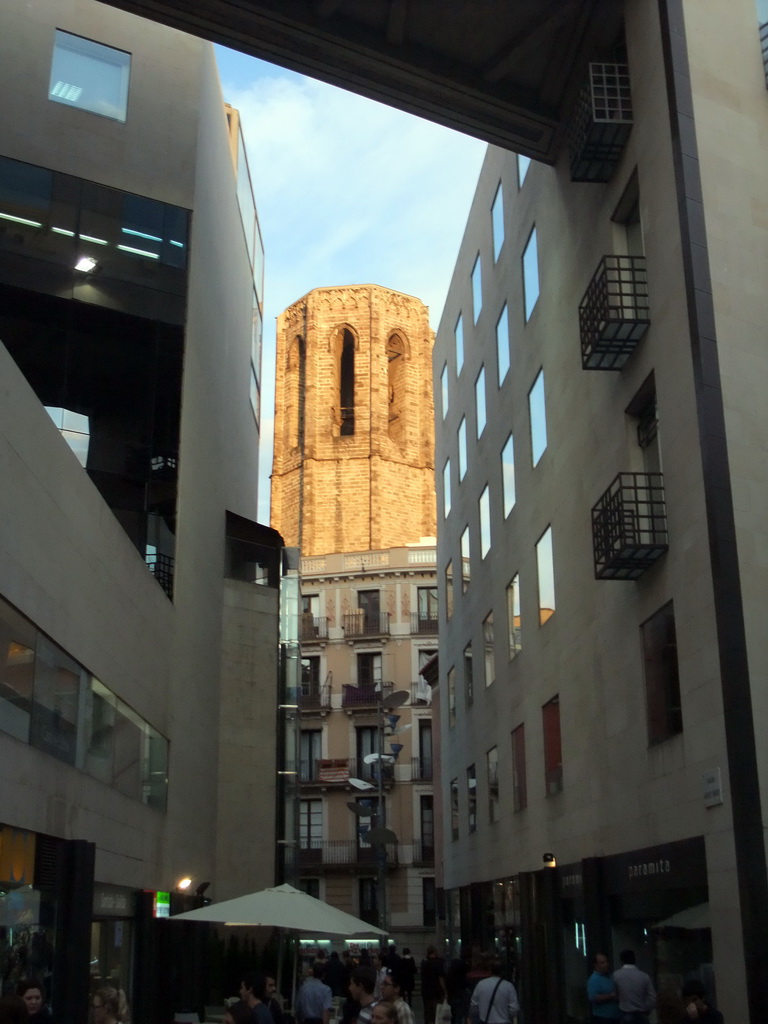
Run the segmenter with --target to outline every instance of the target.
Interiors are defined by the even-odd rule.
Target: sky
[[[431,326],[437,329],[485,151],[485,143],[326,84],[217,46],[216,53],[225,101],[239,109],[265,251],[264,338],[262,372],[259,520],[269,523],[269,478],[273,445],[275,321],[278,313],[315,287],[372,283],[417,296],[430,307]]]

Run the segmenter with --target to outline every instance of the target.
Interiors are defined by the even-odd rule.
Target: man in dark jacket
[[[435,1024],[437,1005],[446,998],[446,989],[444,977],[444,964],[442,959],[438,956],[436,947],[431,945],[427,949],[427,957],[422,961],[420,970],[421,978],[421,989],[424,1008],[424,1024]]]

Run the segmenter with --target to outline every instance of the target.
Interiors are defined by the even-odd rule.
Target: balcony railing
[[[311,683],[309,684],[301,684],[299,691],[299,706],[302,711],[325,710],[330,708],[330,697],[331,689],[330,684],[315,684]]]
[[[621,157],[632,127],[633,120],[632,101],[628,65],[613,63],[591,63],[569,126],[569,147],[571,180],[582,182],[605,182],[609,181]]]
[[[174,575],[175,559],[171,556],[161,553],[151,553],[147,552],[145,556],[145,561],[150,571],[169,598],[173,599]]]
[[[301,839],[299,851],[299,860],[301,868],[311,866],[348,869],[356,867],[367,873],[376,863],[376,850],[372,846],[353,840],[307,840]],[[398,864],[398,844],[387,844],[387,866],[391,868]]]
[[[768,87],[768,23],[761,23],[759,26],[760,42],[764,69],[766,81],[766,87]]]
[[[432,781],[433,777],[433,759],[430,757],[413,757],[411,760],[411,776],[413,781]]]
[[[328,639],[328,632],[327,617],[323,616],[319,617],[310,614],[306,614],[301,616],[300,625],[300,641],[305,642]]]
[[[411,684],[411,703],[415,705],[426,705],[431,703],[432,696],[431,689],[428,683],[423,678]]]
[[[378,760],[370,763],[365,763],[364,759],[361,758],[356,761],[351,763],[355,772],[355,777],[373,783],[378,783],[378,778],[379,764]],[[394,764],[386,762],[381,763],[382,781],[384,785],[390,785],[394,780]]]
[[[389,613],[385,612],[372,613],[359,610],[357,611],[343,614],[343,629],[347,637],[365,637],[389,635]]]
[[[393,692],[393,683],[389,681],[385,682],[380,681],[375,683],[363,684],[357,686],[346,684],[342,686],[342,708],[363,708],[367,709],[374,708],[386,703],[387,696]]]
[[[646,262],[643,256],[630,256],[606,255],[601,260],[580,304],[579,317],[583,368],[597,370],[621,370],[650,325]]]
[[[423,635],[436,635],[438,632],[438,617],[437,613],[431,614],[411,613],[411,633]]]
[[[425,843],[423,840],[413,841],[413,864],[416,866],[427,866],[435,863],[435,851],[434,842]]]
[[[310,759],[299,761],[299,781],[303,784],[334,785],[346,785],[351,775],[354,775],[356,765],[354,760],[344,759]]]
[[[638,579],[668,548],[668,544],[663,477],[661,473],[620,473],[611,484],[592,510],[592,522],[595,574],[597,579]]]

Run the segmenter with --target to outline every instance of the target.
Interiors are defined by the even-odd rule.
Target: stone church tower
[[[290,546],[298,546],[304,556],[346,551],[368,551],[418,542],[422,537],[435,536],[434,439],[431,353],[434,336],[428,322],[428,309],[419,299],[372,284],[314,289],[283,312],[277,322],[275,425],[271,520]]]

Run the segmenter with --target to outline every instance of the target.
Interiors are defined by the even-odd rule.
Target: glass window
[[[493,619],[493,613],[491,610],[486,617],[483,622],[484,661],[485,677],[485,683],[486,687],[492,685],[495,680],[494,626]]]
[[[445,420],[449,407],[448,367],[446,363],[443,368],[440,378],[441,386],[441,398],[442,416]]]
[[[258,427],[260,416],[260,392],[258,384],[257,375],[252,363],[250,369],[249,400]]]
[[[114,764],[114,787],[124,794],[137,799],[142,798],[143,788],[142,756],[143,752],[143,720],[118,698],[116,704],[114,734],[115,755]]]
[[[95,678],[91,677],[89,698],[86,710],[85,759],[84,767],[88,774],[110,785],[113,777],[115,726],[117,699],[111,691]]]
[[[446,620],[451,620],[453,613],[453,572],[452,561],[449,561],[446,566],[445,573],[446,605]]]
[[[477,438],[480,438],[485,428],[487,420],[486,402],[485,370],[482,366],[476,380],[475,387],[476,410],[477,430]]]
[[[435,928],[437,917],[435,877],[422,877],[422,922],[424,927],[429,928]]]
[[[512,434],[510,434],[501,453],[502,476],[503,501],[505,518],[509,515],[515,504],[516,498],[514,464],[514,443]]]
[[[454,778],[450,784],[451,829],[452,840],[457,840],[459,837],[459,807],[458,784],[458,779]]]
[[[458,464],[459,480],[461,481],[466,474],[467,464],[467,441],[466,418],[462,417],[458,432]]]
[[[555,611],[555,597],[554,574],[552,532],[551,526],[546,529],[536,546],[540,619],[540,625],[546,623]]]
[[[563,781],[560,718],[559,705],[559,696],[554,696],[542,709],[542,716],[544,740],[544,758],[546,789],[546,796],[552,796],[561,792],[563,788]]]
[[[450,466],[450,459],[447,459],[443,471],[444,508],[444,517],[447,518],[450,512],[451,506],[451,489]]]
[[[540,370],[529,393],[529,407],[531,442],[532,465],[536,467],[547,446],[547,436],[544,381],[543,370]]]
[[[535,226],[531,232],[522,256],[525,317],[526,323],[530,318],[539,296],[539,277],[537,247],[537,235]]]
[[[262,356],[263,323],[262,316],[255,291],[253,295],[252,318],[251,343],[251,364],[258,382],[261,376]]]
[[[492,823],[497,821],[499,817],[499,790],[498,767],[498,748],[495,746],[487,751],[486,761],[489,807],[489,821]]]
[[[474,678],[473,665],[472,644],[468,643],[464,650],[464,673],[465,695],[465,701],[467,705],[473,704],[474,690]]]
[[[79,708],[81,672],[80,667],[53,643],[38,634],[30,740],[32,745],[74,766],[76,762],[78,713]]]
[[[519,574],[516,574],[507,586],[507,609],[509,644],[509,659],[513,659],[521,649],[521,626],[519,580]]]
[[[531,161],[529,157],[518,154],[517,155],[518,188],[521,188],[523,184],[527,174]]]
[[[473,322],[476,324],[479,318],[482,307],[482,292],[481,261],[479,252],[474,263],[471,276],[473,303]]]
[[[249,261],[253,267],[256,223],[256,211],[248,165],[246,151],[242,131],[238,131],[237,185],[237,194]]]
[[[463,368],[464,360],[463,318],[463,317],[460,312],[455,327],[455,341],[456,363],[456,372],[457,378]]]
[[[525,736],[524,725],[520,724],[511,734],[512,746],[512,772],[513,794],[513,810],[517,812],[523,810],[527,805],[526,755],[525,750]]]
[[[60,407],[44,406],[47,412],[82,466],[86,468],[90,438],[89,417]]]
[[[510,352],[508,310],[507,304],[505,302],[496,326],[497,355],[498,363],[498,381],[500,387],[503,383],[510,368]]]
[[[168,767],[169,745],[168,740],[150,726],[145,723],[144,736],[144,747],[142,763],[142,798],[144,803],[158,810],[165,811],[167,800]]]
[[[470,545],[469,528],[465,527],[461,537],[462,580],[462,592],[465,593],[468,589],[471,577],[470,552]]]
[[[649,743],[653,744],[667,739],[683,731],[674,610],[671,601],[641,625]]]
[[[504,240],[504,225],[503,204],[502,187],[500,182],[497,188],[491,211],[493,241],[494,261],[498,261]]]
[[[479,498],[480,539],[481,559],[484,559],[490,550],[491,546],[491,530],[489,489],[487,484]]]
[[[33,702],[35,663],[36,631],[30,623],[5,604],[0,602],[0,729],[24,742],[28,742]]]
[[[456,721],[456,702],[455,679],[455,669],[452,667],[447,674],[448,708],[449,727],[454,726]]]
[[[468,830],[470,834],[477,830],[477,782],[475,765],[473,764],[468,767],[467,772],[468,824]]]
[[[299,844],[301,850],[318,850],[322,849],[323,825],[323,805],[320,799],[300,800],[299,805]]]
[[[48,99],[95,113],[122,122],[126,121],[131,57],[129,53],[56,29]]]

